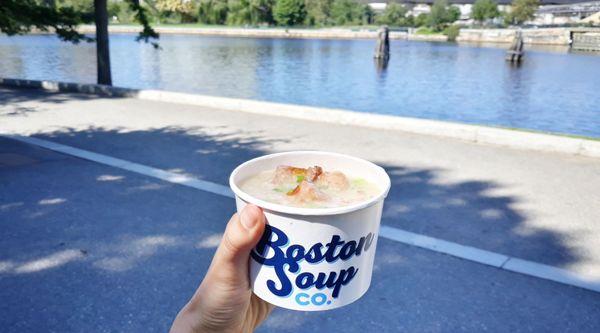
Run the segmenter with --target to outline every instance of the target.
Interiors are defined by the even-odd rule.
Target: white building
[[[536,15],[536,19],[529,23],[543,25],[556,25],[579,22],[583,19],[600,11],[600,1],[570,0],[540,0],[541,5]],[[373,2],[363,0],[376,12],[383,12],[389,3],[393,2],[401,4],[407,7],[408,11],[408,15],[417,16],[421,14],[429,14],[431,10],[434,0],[393,0]],[[448,4],[458,7],[461,13],[460,20],[464,22],[470,22],[472,8],[475,0],[448,0]],[[512,0],[495,0],[498,4],[499,11],[504,12],[510,12]]]

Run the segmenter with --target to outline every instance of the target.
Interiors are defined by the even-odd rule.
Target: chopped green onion
[[[351,184],[355,186],[363,186],[367,185],[367,181],[363,178],[358,178],[351,180]]]
[[[296,181],[298,183],[302,182],[305,178],[306,177],[302,175],[298,175],[300,176],[297,176]]]

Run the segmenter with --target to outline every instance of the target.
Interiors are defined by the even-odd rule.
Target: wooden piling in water
[[[389,30],[387,26],[379,28],[378,34],[378,38],[374,56],[375,59],[388,60],[390,55],[389,54]]]
[[[521,62],[524,55],[524,49],[523,51],[524,44],[521,31],[517,31],[514,39],[511,45],[507,51],[506,57],[506,61],[508,61],[512,63],[519,63]]]

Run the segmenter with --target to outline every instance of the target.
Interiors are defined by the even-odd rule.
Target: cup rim
[[[363,159],[348,155],[337,153],[321,151],[313,151],[307,150],[305,151],[293,151],[269,154],[258,157],[247,161],[241,164],[233,170],[229,178],[229,183],[230,187],[236,196],[247,202],[258,206],[264,209],[275,212],[296,215],[313,216],[326,215],[334,215],[348,213],[368,207],[375,204],[380,201],[384,200],[388,193],[391,186],[391,182],[389,177],[383,168],[369,161]],[[275,158],[279,156],[292,155],[300,155],[303,154],[310,154],[336,156],[341,158],[355,160],[356,162],[368,164],[378,173],[383,177],[385,184],[377,195],[367,200],[350,205],[338,207],[318,208],[311,208],[295,207],[278,204],[259,199],[245,192],[238,187],[234,179],[241,170],[251,164],[261,160]]]

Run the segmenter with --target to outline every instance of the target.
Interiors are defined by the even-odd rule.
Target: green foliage
[[[332,4],[331,11],[331,18],[334,23],[338,25],[357,25],[369,22],[373,17],[373,13],[367,5],[360,5],[357,1],[353,0],[334,0]]]
[[[402,26],[407,25],[406,18],[407,11],[406,7],[396,3],[389,3],[384,11],[381,15],[376,18],[376,22],[379,24],[383,24],[393,26]]]
[[[427,26],[431,27],[436,31],[442,31],[446,27],[448,23],[451,23],[457,20],[460,16],[460,10],[456,7],[452,6],[448,7],[448,2],[445,0],[436,0],[431,8],[431,12],[427,17]]]
[[[197,21],[197,16],[196,14],[198,10],[196,1],[178,0],[155,0],[155,8],[160,12],[159,18],[161,22],[176,23],[189,23]]]
[[[108,9],[109,21],[119,23],[123,23],[127,24],[136,23],[135,16],[135,12],[132,11],[128,3],[123,1],[116,0],[108,1]]]
[[[327,25],[331,23],[330,15],[332,2],[334,0],[305,0],[306,14],[305,24],[311,26],[323,26]]]
[[[361,20],[361,24],[366,25],[368,25],[374,23],[375,19],[375,13],[370,6],[366,5],[359,5],[360,14]]]
[[[460,26],[456,25],[450,25],[444,29],[443,34],[447,36],[448,37],[448,41],[456,41],[456,39],[458,36],[460,32]]]
[[[404,20],[404,24],[401,25],[409,27],[414,27],[415,25],[415,17],[412,15],[407,15]]]
[[[416,30],[415,34],[422,35],[430,35],[439,34],[439,32],[435,31],[431,28],[424,26]]]
[[[90,13],[94,11],[94,4],[93,0],[54,0],[54,6],[58,8],[69,7],[73,9],[78,12],[83,12]],[[50,3],[47,0],[46,3]],[[42,2],[41,0],[37,2]]]
[[[198,15],[198,20],[203,23],[210,24],[225,24],[227,18],[228,10],[228,4],[227,0],[201,0],[199,4]]]
[[[428,21],[428,15],[424,13],[420,13],[414,20],[414,25],[415,27],[419,27],[426,26]]]
[[[461,13],[459,8],[455,6],[449,6],[447,10],[447,23],[452,23],[460,19]]]
[[[506,15],[505,19],[507,24],[516,24],[520,25],[529,20],[533,19],[536,11],[540,4],[539,0],[514,0],[512,3],[512,8],[511,12]]]
[[[243,25],[247,24],[251,25],[268,24],[274,23],[272,15],[272,11],[274,0],[228,0],[228,8],[227,23],[234,25]]]
[[[500,14],[497,3],[493,0],[476,0],[472,7],[472,17],[476,20],[481,22],[489,19],[493,19],[499,16]]]
[[[34,28],[44,31],[48,31],[52,28],[61,40],[77,43],[81,41],[90,41],[93,40],[77,32],[76,28],[78,24],[92,22],[93,16],[91,12],[80,12],[69,6],[56,6],[44,3],[39,3],[34,0],[2,0],[0,3],[0,32],[10,35],[21,34],[29,32]]]
[[[111,1],[107,3],[107,8],[109,19],[109,20],[114,17],[118,17],[122,9],[119,2],[115,1]]]
[[[147,43],[149,42],[156,48],[158,48],[158,44],[155,42],[151,42],[152,39],[157,40],[159,36],[152,28],[150,25],[148,13],[146,8],[141,6],[140,2],[137,0],[123,0],[129,4],[129,10],[130,10],[135,14],[133,14],[135,21],[142,25],[142,30],[136,38],[136,41],[143,41]]]
[[[278,25],[286,26],[290,26],[297,25],[304,22],[306,15],[306,11],[305,7],[304,0],[277,0],[273,9],[273,17]]]

